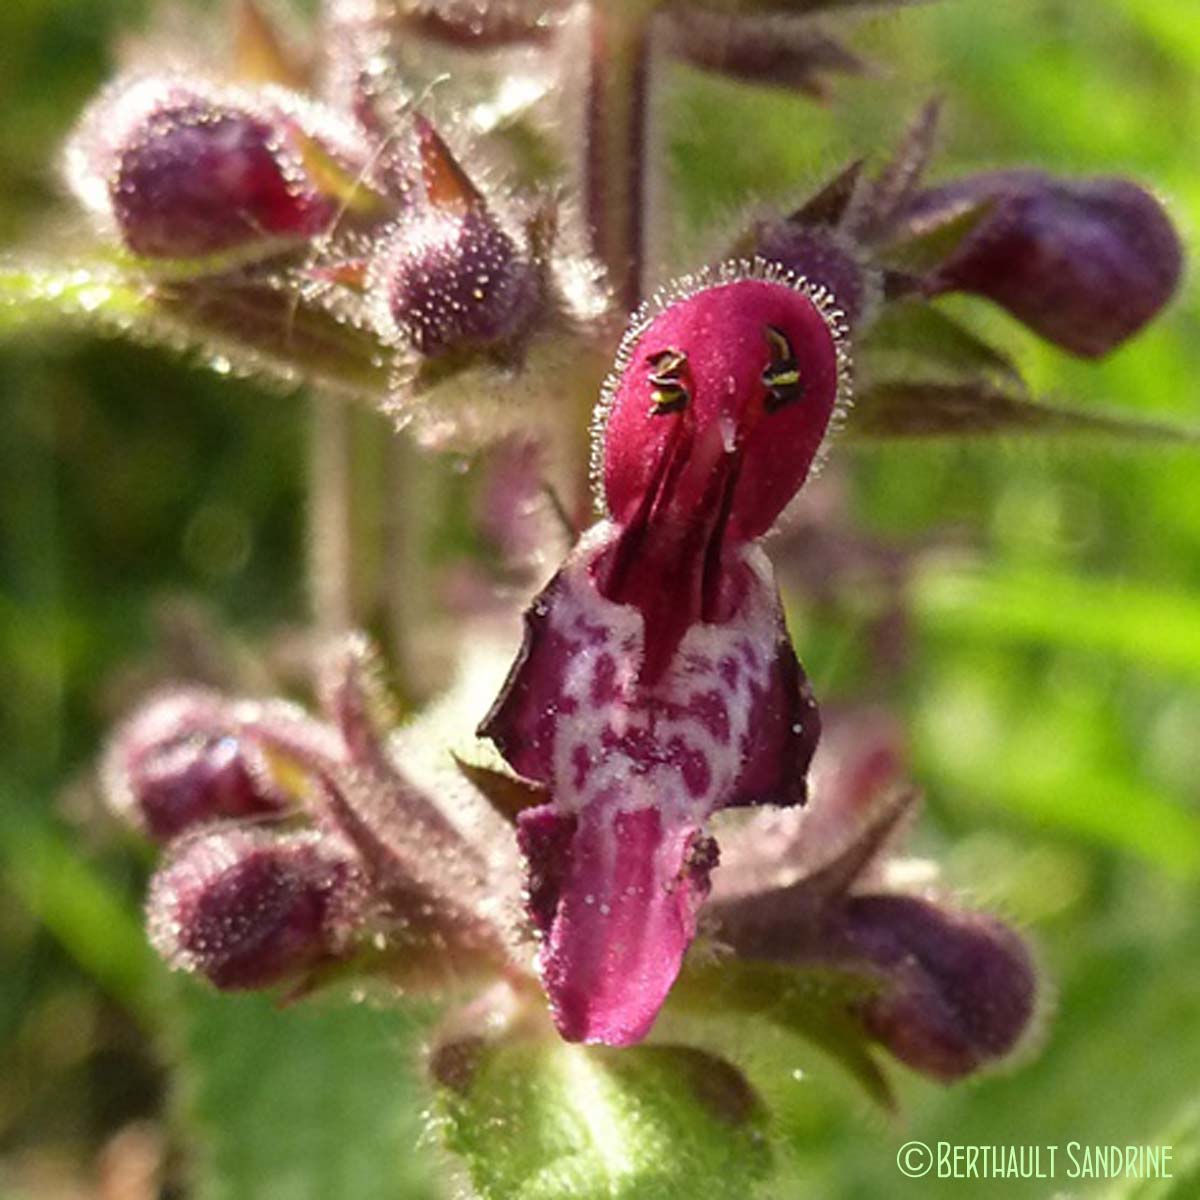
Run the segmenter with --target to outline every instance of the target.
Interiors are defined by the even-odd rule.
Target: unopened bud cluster
[[[146,908],[152,943],[172,967],[201,975],[220,989],[232,990],[312,983],[325,968],[370,950],[373,971],[433,985],[503,968],[514,955],[514,916],[502,902],[517,883],[492,880],[492,872],[512,863],[498,834],[507,828],[480,802],[472,826],[492,833],[482,849],[469,843],[438,805],[401,772],[379,723],[383,704],[368,649],[357,639],[331,657],[325,696],[326,720],[319,720],[284,702],[240,700],[205,691],[183,690],[152,698],[117,729],[105,761],[104,780],[109,800],[121,817],[165,847],[164,859],[151,884]]]
[[[85,115],[65,155],[68,181],[105,231],[120,242],[150,279],[185,278],[190,286],[204,286],[205,306],[243,337],[273,343],[288,333],[236,318],[247,287],[285,287],[296,305],[323,307],[377,339],[379,351],[403,360],[502,353],[513,362],[546,305],[545,269],[517,215],[485,196],[429,121],[412,112],[393,130],[278,85],[236,86],[196,77],[141,74],[112,83]],[[286,311],[273,318],[261,304],[261,319],[287,321]]]
[[[1009,1056],[1030,1033],[1038,1007],[1039,985],[1033,958],[1020,935],[993,915],[968,910],[936,891],[915,894],[896,886],[896,847],[917,800],[903,783],[903,756],[894,730],[870,712],[841,717],[817,757],[814,797],[803,812],[761,813],[727,837],[728,874],[718,877],[713,900],[716,937],[745,958],[794,965],[821,965],[861,972],[868,986],[851,1007],[866,1034],[911,1068],[944,1082],[958,1079]]]

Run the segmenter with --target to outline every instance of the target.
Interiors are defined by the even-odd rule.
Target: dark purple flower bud
[[[995,301],[1045,338],[1084,358],[1103,356],[1137,332],[1162,309],[1176,289],[1182,270],[1182,246],[1169,218],[1157,199],[1136,184],[1120,178],[1063,180],[1032,170],[987,173],[919,193],[901,216],[901,226],[909,236],[920,236],[956,221],[964,222],[966,234],[925,278],[923,287],[930,296],[953,291],[973,292]]]
[[[119,83],[104,93],[84,118],[67,152],[67,178],[83,202],[112,224],[129,250],[147,257],[188,258],[223,253],[249,245],[309,239],[325,231],[339,215],[368,156],[353,125],[277,87],[248,92],[178,78],[149,76]]]
[[[895,781],[898,749],[883,724],[860,754],[850,745],[830,748],[810,813],[781,826],[771,814],[763,814],[736,835],[727,837],[732,875],[717,874],[713,910],[716,935],[742,958],[798,965],[829,966],[868,978],[870,989],[851,1006],[866,1032],[912,1068],[947,1082],[1010,1054],[1031,1024],[1036,1009],[1037,979],[1030,953],[1018,934],[990,915],[960,910],[927,898],[879,890],[889,884],[889,866],[881,861],[915,804],[915,792],[897,792],[879,801],[879,793]],[[784,843],[777,853],[769,844],[772,832]],[[754,851],[758,850],[759,875],[754,877]]]
[[[345,953],[362,910],[363,887],[359,870],[350,856],[332,849],[328,839],[312,833],[280,837],[241,826],[200,832],[179,842],[174,854],[153,878],[147,903],[148,930],[152,944],[172,968],[200,974],[223,991],[262,988],[295,977]]]
[[[1030,1026],[1036,1009],[1037,980],[1033,960],[1019,936],[996,918],[984,914],[952,910],[913,896],[881,895],[851,896],[833,919],[826,935],[826,951],[836,958],[869,964],[881,974],[881,989],[862,1003],[860,1015],[868,1032],[911,1068],[947,1082],[968,1074],[1011,1053]]]
[[[418,115],[416,129],[424,182],[424,199],[402,217],[371,263],[368,282],[380,332],[428,357],[484,347],[497,347],[518,342],[527,330],[540,296],[539,271],[499,222],[432,126]]]
[[[275,783],[261,747],[241,734],[226,702],[217,695],[195,689],[165,694],[147,703],[116,731],[102,771],[109,801],[118,812],[157,841],[165,842],[188,828],[217,819],[278,815],[287,805],[287,798]]]

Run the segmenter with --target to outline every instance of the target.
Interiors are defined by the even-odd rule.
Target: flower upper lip
[[[646,620],[647,638],[643,679],[652,680],[668,665],[688,628],[699,621],[715,623],[729,617],[722,565],[728,541],[728,522],[743,461],[743,431],[728,418],[697,427],[687,411],[668,417],[676,422],[672,437],[638,509],[622,530],[612,550],[596,566],[598,588],[610,601],[638,606]]]

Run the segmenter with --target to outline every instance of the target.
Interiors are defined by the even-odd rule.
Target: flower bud
[[[242,826],[200,832],[184,840],[152,881],[147,904],[148,931],[152,944],[172,968],[200,974],[221,990],[242,990],[266,987],[298,975],[344,953],[362,908],[363,884],[355,862],[314,833],[278,837]]]
[[[334,176],[352,179],[366,159],[354,127],[275,87],[248,93],[180,78],[149,76],[119,83],[105,92],[85,116],[67,152],[67,178],[82,201],[115,227],[128,250],[145,257],[190,258],[218,254],[256,243],[310,239],[330,227],[345,199],[334,186]]]
[[[928,295],[964,290],[994,300],[1043,337],[1082,357],[1102,357],[1138,331],[1158,313],[1175,291],[1182,269],[1182,248],[1168,216],[1152,194],[1119,177],[1064,181],[1036,171],[1009,171],[979,175],[919,194],[901,219],[911,236],[978,212],[974,225],[923,282]]]
[[[880,894],[850,897],[827,930],[825,950],[839,960],[864,961],[881,973],[882,988],[861,1004],[860,1015],[868,1032],[911,1068],[949,1083],[1011,1053],[1034,1017],[1037,980],[1031,956],[1021,939],[998,919],[985,914],[951,910],[913,896]]]
[[[418,117],[416,123],[425,187],[425,200],[404,214],[371,263],[368,283],[381,333],[415,349],[420,354],[431,358],[457,350],[496,346],[520,340],[533,316],[540,290],[537,269],[500,224],[431,125]]]
[[[756,255],[829,292],[852,331],[877,303],[880,288],[879,273],[866,265],[848,237],[828,226],[809,226],[790,219],[761,223],[755,232],[754,251]]]
[[[194,690],[168,693],[148,702],[123,724],[114,735],[102,772],[110,803],[119,813],[158,842],[166,842],[188,828],[217,819],[276,815],[285,809],[288,800],[275,784],[266,760],[258,744],[240,734],[224,700],[210,692]]]

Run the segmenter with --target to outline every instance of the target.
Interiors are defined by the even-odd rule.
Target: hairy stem
[[[369,629],[379,634],[387,648],[393,682],[406,704],[418,700],[426,690],[427,674],[419,660],[418,631],[429,616],[432,582],[426,560],[424,534],[432,514],[438,510],[436,497],[430,496],[430,473],[412,441],[377,414],[361,411],[336,398],[318,393],[313,396],[310,430],[308,560],[311,618],[322,639],[353,629]]]
[[[311,614],[317,630],[322,636],[330,636],[349,628],[354,620],[351,529],[351,415],[342,399],[317,391],[312,397],[309,439],[309,476],[308,566]]]
[[[615,295],[624,308],[634,309],[640,301],[643,286],[645,150],[651,19],[656,5],[648,0],[635,0],[621,4],[595,3],[592,9],[591,69],[589,113],[587,204],[595,251],[608,267]]]
[[[441,510],[438,498],[433,493],[433,467],[406,433],[394,433],[387,451],[385,474],[386,505],[383,534],[386,574],[383,584],[386,628],[393,668],[393,681],[405,704],[415,704],[426,698],[431,680],[428,664],[422,661],[420,631],[428,625],[434,600],[434,582],[428,559],[427,532],[430,520]]]

